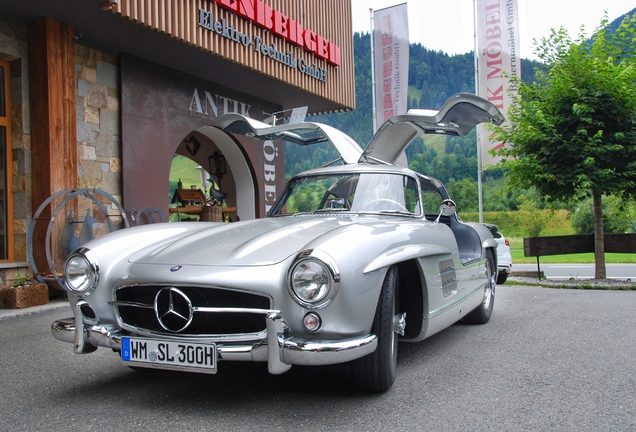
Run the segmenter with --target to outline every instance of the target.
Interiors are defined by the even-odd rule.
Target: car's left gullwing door
[[[340,155],[344,164],[356,164],[362,155],[362,148],[356,141],[344,133],[328,125],[310,122],[305,122],[273,126],[239,114],[226,114],[217,118],[217,125],[225,131],[265,140],[283,140],[302,145],[308,145],[326,142],[330,142]]]
[[[411,110],[406,114],[394,116],[382,124],[370,141],[360,158],[360,162],[371,161],[375,160],[386,163],[394,164],[399,156],[414,139],[425,134],[442,134],[458,136],[463,136],[469,133],[476,125],[485,122],[499,126],[506,120],[494,104],[478,96],[468,93],[459,93],[450,97],[439,111],[423,110]]]

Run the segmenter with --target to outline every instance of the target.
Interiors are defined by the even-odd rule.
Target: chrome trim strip
[[[475,294],[479,291],[484,289],[485,285],[484,283],[479,286],[471,292],[464,296],[451,302],[448,304],[437,309],[433,311],[429,312],[429,318],[433,318],[451,308],[464,301],[468,298]]]
[[[266,315],[272,312],[271,310],[267,309],[247,308],[225,307],[192,306],[193,312],[212,313],[250,313]],[[118,301],[109,301],[107,304],[117,306],[126,306],[143,308],[148,309],[154,309],[154,305],[136,302]]]
[[[457,279],[451,279],[453,280],[449,280],[449,281],[442,284],[441,288],[444,289],[448,287],[453,285],[457,285],[458,281]]]
[[[442,276],[453,273],[456,273],[456,269],[455,267],[451,267],[446,270],[442,271],[438,274],[438,276]]]
[[[166,340],[173,340],[177,341],[186,339],[190,341],[199,343],[207,341],[217,343],[221,343],[229,341],[246,343],[251,342],[255,343],[266,339],[267,334],[266,330],[254,333],[216,334],[203,334],[181,335],[177,335],[154,331],[129,325],[119,322],[119,325],[122,329],[140,336],[156,338]]]
[[[250,313],[266,315],[272,313],[272,310],[266,309],[247,308],[227,307],[205,307],[207,306],[196,307],[196,306],[192,308],[194,312],[211,313]]]
[[[123,306],[136,307],[149,309],[153,309],[154,305],[153,304],[149,304],[137,302],[123,301],[108,301],[108,304],[114,306]]]

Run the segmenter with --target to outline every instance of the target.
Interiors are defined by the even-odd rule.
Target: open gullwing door
[[[478,96],[467,93],[459,93],[450,97],[439,111],[425,110],[410,110],[407,114],[395,116],[384,122],[372,138],[364,151],[359,161],[364,162],[378,161],[384,163],[395,164],[398,157],[415,138],[425,134],[442,134],[458,136],[463,136],[469,133],[476,125],[485,122],[499,126],[506,120],[494,104]]]
[[[280,140],[288,141],[300,145],[308,145],[326,142],[330,142],[340,155],[344,164],[356,164],[362,155],[362,149],[359,144],[346,134],[330,126],[321,123],[305,122],[274,126],[237,114],[226,114],[217,118],[217,125],[227,132],[253,137],[258,139],[275,141]]]

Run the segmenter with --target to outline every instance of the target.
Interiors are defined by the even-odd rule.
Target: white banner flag
[[[477,45],[476,54],[478,69],[478,95],[490,101],[506,116],[516,90],[505,75],[521,77],[521,59],[518,52],[519,46],[518,15],[517,0],[476,0],[477,30]],[[503,147],[504,143],[491,140],[491,135],[482,124],[478,129],[480,144],[482,165],[497,163],[499,159],[490,155],[488,151]]]
[[[375,120],[374,125],[376,129],[393,116],[406,113],[407,106],[408,90],[409,42],[407,5],[406,3],[375,11],[373,15],[374,21],[373,35],[375,90]]]

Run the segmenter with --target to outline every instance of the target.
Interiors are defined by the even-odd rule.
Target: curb
[[[509,277],[524,277],[537,278],[537,276],[539,272],[537,271],[512,271],[509,275]],[[540,279],[544,279],[545,275],[543,271],[541,271],[540,274]]]
[[[13,318],[35,314],[47,311],[68,308],[70,313],[70,307],[69,303],[67,299],[55,299],[46,304],[37,306],[30,307],[22,309],[0,309],[0,321]]]

